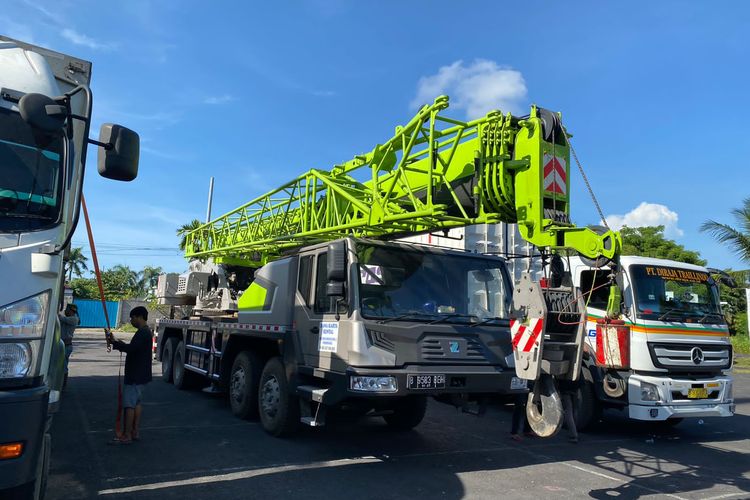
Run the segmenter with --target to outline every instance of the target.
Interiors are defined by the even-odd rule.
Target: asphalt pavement
[[[116,405],[119,352],[106,353],[102,332],[77,333],[68,386],[53,424],[51,467],[47,499],[95,498],[208,498],[212,500],[252,498],[347,499],[567,498],[626,499],[644,498],[707,499],[750,498],[750,375],[737,374],[734,391],[738,410],[734,417],[685,421],[674,429],[628,421],[613,413],[575,444],[568,443],[564,433],[549,439],[531,438],[519,443],[509,440],[511,406],[494,405],[480,418],[431,401],[424,422],[412,432],[392,432],[380,418],[336,422],[322,429],[307,428],[291,439],[278,439],[267,436],[257,423],[233,418],[225,398],[194,391],[180,391],[160,379],[160,364],[154,363],[154,381],[147,386],[143,405],[142,440],[131,445],[107,445],[113,434]]]

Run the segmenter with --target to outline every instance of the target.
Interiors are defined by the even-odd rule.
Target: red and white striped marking
[[[543,318],[531,318],[528,326],[523,325],[520,321],[513,319],[510,321],[513,350],[519,350],[523,352],[529,352],[536,344],[543,329]]]
[[[544,178],[543,185],[546,192],[565,195],[567,192],[567,171],[566,159],[549,154],[545,154],[543,159],[544,169]]]

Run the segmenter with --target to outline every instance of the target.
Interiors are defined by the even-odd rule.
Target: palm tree
[[[161,267],[145,266],[143,270],[139,273],[139,277],[137,287],[139,296],[143,297],[147,297],[156,285],[158,277],[163,272]]]
[[[712,235],[718,242],[726,244],[743,260],[750,263],[750,198],[746,198],[743,202],[743,207],[732,209],[730,213],[733,215],[738,224],[738,229],[729,225],[710,220],[703,223],[700,228],[701,232],[706,232]]]
[[[179,244],[179,249],[185,252],[187,242],[186,241],[186,234],[194,230],[204,224],[198,219],[194,219],[188,223],[181,226],[177,229],[176,234],[181,237]]]
[[[84,272],[89,270],[86,264],[88,259],[82,252],[82,247],[76,247],[71,249],[67,258],[66,267],[66,271],[68,275],[68,281],[71,281],[74,273],[78,277],[82,277]]]

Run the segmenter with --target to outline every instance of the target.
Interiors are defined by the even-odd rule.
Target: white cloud
[[[204,99],[204,104],[215,105],[227,103],[235,100],[234,97],[228,94],[224,94],[219,96],[210,96]]]
[[[527,90],[523,76],[520,72],[509,67],[503,67],[493,61],[478,59],[466,67],[461,59],[448,66],[442,66],[435,75],[421,77],[417,85],[417,93],[410,105],[415,108],[424,104],[432,103],[434,98],[442,94],[450,95],[453,107],[466,110],[467,118],[477,118],[494,109],[499,109],[503,111],[520,112],[527,98]]]
[[[610,215],[606,216],[606,220],[611,228],[617,230],[625,226],[632,227],[630,228],[653,226],[665,226],[664,235],[668,238],[673,239],[682,237],[684,233],[678,226],[678,214],[664,205],[645,202],[641,202],[638,206],[626,214],[622,215]]]
[[[80,33],[70,28],[66,28],[61,31],[61,36],[76,45],[84,46],[94,50],[110,50],[114,48],[113,44],[99,42],[88,36]]]

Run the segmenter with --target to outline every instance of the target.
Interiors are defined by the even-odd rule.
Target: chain
[[[601,220],[605,227],[609,230],[612,230],[608,225],[602,210],[595,195],[581,164],[574,149],[572,144],[566,134],[563,134],[569,147],[575,161],[582,176],[589,193],[594,203]]]

